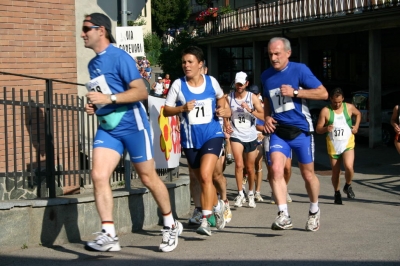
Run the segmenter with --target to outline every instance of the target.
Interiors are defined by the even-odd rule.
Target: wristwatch
[[[297,98],[299,91],[296,89],[295,88],[293,92],[294,98]]]
[[[112,102],[112,104],[116,104],[117,98],[115,94],[111,94],[110,97],[110,98]]]

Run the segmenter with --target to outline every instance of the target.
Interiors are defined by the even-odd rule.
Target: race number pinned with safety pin
[[[236,128],[250,128],[251,126],[251,118],[250,114],[244,112],[244,108],[243,110],[242,108],[243,112],[237,113],[234,114],[234,124]]]
[[[340,127],[335,127],[333,131],[331,132],[332,136],[332,138],[334,141],[338,141],[345,140],[346,138],[345,133],[345,129]]]
[[[189,123],[190,125],[205,124],[210,123],[213,117],[212,106],[212,99],[208,99],[204,100],[198,100],[195,102],[195,106],[193,110],[192,110],[188,113]]]
[[[99,93],[106,94],[112,94],[112,93],[105,79],[104,75],[102,75],[100,76],[95,78],[91,80],[85,84],[89,92],[92,91],[101,92]],[[105,106],[105,104],[96,104],[97,109],[99,109]]]
[[[277,89],[270,90],[270,97],[272,101],[274,110],[275,113],[279,113],[291,110],[295,108],[294,104],[291,97],[285,96],[282,95],[281,92],[280,88],[275,88]]]

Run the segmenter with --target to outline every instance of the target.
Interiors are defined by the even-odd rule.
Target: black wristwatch
[[[299,91],[296,89],[294,89],[293,94],[294,94],[294,98],[297,98],[298,96]]]

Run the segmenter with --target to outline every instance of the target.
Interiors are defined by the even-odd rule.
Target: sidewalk
[[[87,251],[83,248],[84,243],[69,244],[50,248],[42,247],[29,247],[17,251],[0,254],[2,265],[71,265],[147,265],[235,265],[352,265],[356,264],[371,265],[399,265],[400,261],[399,233],[400,207],[400,157],[392,147],[371,149],[361,143],[356,145],[356,162],[353,186],[357,199],[351,200],[344,197],[342,206],[333,204],[333,191],[330,180],[329,167],[323,136],[316,136],[316,169],[323,174],[318,174],[321,185],[320,199],[321,217],[321,229],[317,232],[306,232],[304,228],[306,223],[309,202],[298,167],[293,164],[293,173],[289,186],[293,202],[289,204],[289,211],[293,221],[294,229],[286,231],[274,231],[269,228],[277,215],[277,206],[268,203],[270,190],[268,182],[263,181],[262,192],[266,201],[257,204],[255,209],[248,208],[246,203],[242,208],[233,208],[233,198],[237,195],[234,174],[234,164],[228,166],[225,172],[228,182],[228,197],[231,201],[233,218],[223,231],[214,230],[211,238],[195,234],[196,227],[188,226],[187,221],[189,215],[179,218],[185,227],[177,249],[170,253],[158,252],[158,246],[161,240],[160,226],[134,233],[120,236],[122,251],[113,253],[96,253]],[[182,160],[182,173],[188,170]],[[263,173],[265,180],[267,173],[265,166]]]

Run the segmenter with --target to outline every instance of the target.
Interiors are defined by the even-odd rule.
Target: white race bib
[[[250,128],[251,126],[251,119],[250,114],[244,112],[242,113],[235,113],[234,118],[234,124],[236,128]]]
[[[189,123],[190,125],[205,124],[210,123],[213,117],[212,106],[212,99],[207,99],[205,100],[200,100],[196,101],[194,109],[192,110],[188,113]]]
[[[333,141],[345,140],[346,138],[345,133],[345,129],[340,127],[335,127],[332,132],[331,131]]]
[[[92,91],[100,92],[104,94],[112,94],[112,92],[109,87],[105,79],[104,75],[102,75],[100,76],[95,78],[91,80],[85,84],[89,92]],[[95,106],[99,109],[105,106],[105,104],[98,104]]]
[[[279,113],[291,110],[295,108],[294,104],[291,97],[286,96],[282,96],[281,93],[280,88],[277,88],[270,91],[270,95],[273,105],[274,111],[275,113]]]

